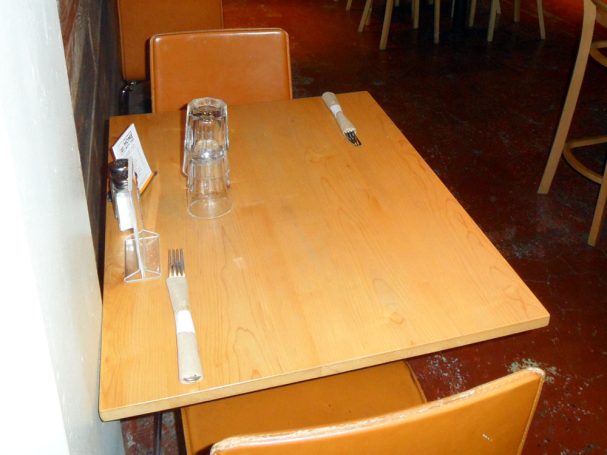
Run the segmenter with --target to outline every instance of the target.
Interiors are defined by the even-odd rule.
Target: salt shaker
[[[132,206],[131,195],[129,189],[129,184],[128,159],[119,159],[109,163],[111,197],[115,215],[118,221],[120,231],[125,231],[133,228],[132,221]]]

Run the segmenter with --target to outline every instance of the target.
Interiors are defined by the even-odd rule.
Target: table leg
[[[161,444],[162,424],[162,420],[163,412],[158,412],[154,414],[154,450],[153,455],[160,455],[161,451]]]

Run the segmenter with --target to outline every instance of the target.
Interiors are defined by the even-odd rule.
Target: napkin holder
[[[142,210],[140,202],[140,194],[136,181],[136,177],[133,177],[130,192],[130,203],[132,204],[130,212],[133,231],[124,241],[125,263],[125,271],[124,282],[137,282],[147,280],[160,278],[161,274],[160,263],[160,255],[159,234],[148,230],[144,229]]]

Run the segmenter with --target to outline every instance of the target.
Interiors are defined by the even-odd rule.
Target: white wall
[[[0,194],[2,198],[0,225],[0,426],[2,453],[71,454],[123,454],[120,428],[118,422],[103,424],[98,417],[98,381],[101,311],[101,302],[65,65],[56,0],[0,0]]]

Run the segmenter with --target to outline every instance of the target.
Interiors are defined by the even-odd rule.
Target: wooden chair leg
[[[540,36],[542,40],[545,40],[545,29],[544,18],[542,0],[537,0],[537,12],[540,31]]]
[[[514,0],[514,22],[519,24],[520,20],[521,0]]]
[[[386,8],[384,16],[384,20],[382,30],[379,49],[382,50],[386,49],[389,32],[391,23],[391,19],[394,2],[394,0],[386,0]]]
[[[599,236],[605,213],[605,207],[607,203],[607,169],[605,169],[603,173],[599,194],[595,208],[593,219],[588,239],[588,244],[595,247]]]
[[[501,15],[502,13],[501,6],[501,2],[502,1],[498,0],[497,5],[497,11],[496,9],[497,15]]]
[[[434,0],[434,43],[437,44],[439,43],[440,35],[440,7],[441,1],[439,0]]]
[[[361,18],[358,29],[358,32],[362,32],[367,22],[368,17],[370,14],[371,7],[372,3],[373,0],[366,0]]]
[[[469,13],[468,22],[468,27],[473,27],[475,18],[477,0],[471,0],[470,3]],[[451,3],[454,4],[454,2]]]
[[[591,57],[598,63],[607,68],[607,55],[601,52],[599,49],[607,48],[607,43],[606,39],[601,41],[596,41],[592,43],[590,53]]]
[[[417,30],[419,27],[419,18],[420,4],[420,0],[412,0],[412,9],[413,25],[413,29]]]
[[[562,155],[565,143],[579,95],[588,59],[592,40],[596,15],[596,6],[589,0],[584,0],[584,16],[581,37],[573,73],[571,79],[565,102],[551,149],[543,175],[537,193],[544,194],[548,193]]]
[[[352,0],[348,0],[346,5],[346,9],[348,12],[351,8],[352,4]]]
[[[600,185],[600,189],[596,204],[591,227],[588,239],[588,244],[595,247],[604,217],[605,205],[607,198],[607,180],[606,169],[599,173],[589,168],[576,157],[574,150],[580,148],[607,144],[607,135],[588,137],[567,141],[564,146],[562,156],[572,168],[588,179]]]
[[[495,26],[498,1],[499,0],[491,0],[490,13],[490,15],[487,36],[487,41],[492,43],[493,39]]]

